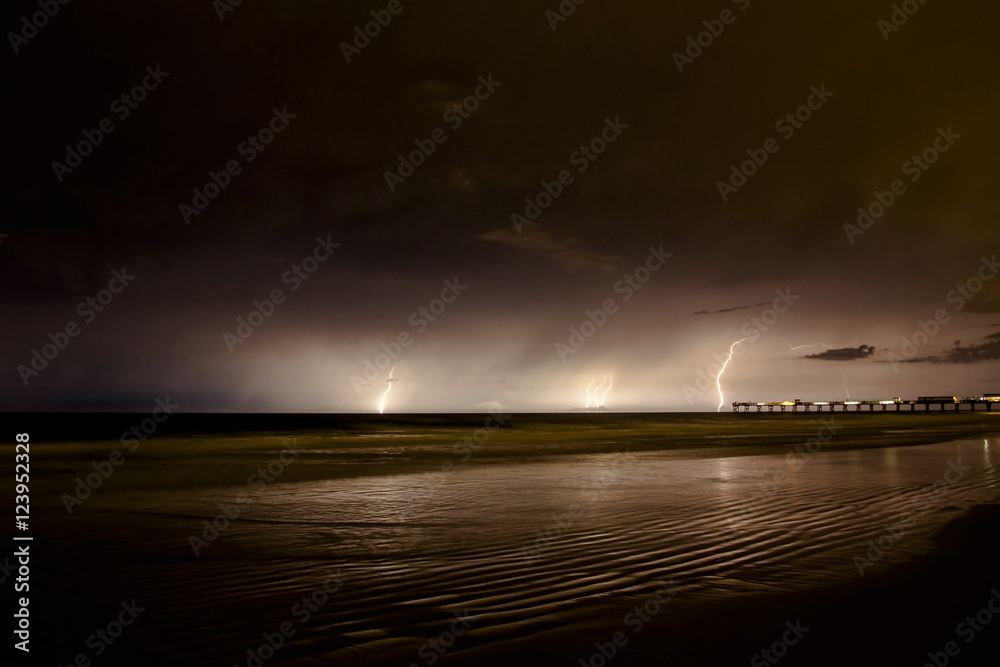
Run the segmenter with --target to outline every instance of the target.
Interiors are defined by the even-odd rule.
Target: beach
[[[489,665],[922,664],[954,642],[955,664],[975,664],[996,654],[1000,623],[958,632],[957,623],[988,606],[996,578],[998,426],[991,415],[751,415],[602,413],[565,415],[305,416],[178,415],[132,451],[117,438],[133,415],[81,416],[75,438],[71,426],[33,425],[34,599],[39,654],[61,665],[83,655],[95,664],[300,665]],[[132,602],[142,610],[114,642],[87,641]]]

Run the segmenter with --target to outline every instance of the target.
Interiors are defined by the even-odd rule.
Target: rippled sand
[[[61,630],[44,645],[45,656],[66,665],[81,651],[104,664],[252,665],[265,634],[291,629],[277,651],[262,650],[265,665],[594,664],[602,646],[614,648],[613,664],[714,664],[713,651],[745,663],[784,632],[783,609],[816,611],[838,591],[863,590],[933,553],[940,530],[971,507],[997,502],[1000,429],[987,417],[846,415],[777,417],[584,415],[543,418],[515,417],[476,443],[483,418],[417,419],[243,433],[167,433],[146,443],[69,516],[61,499],[117,442],[54,443],[36,453],[36,549],[44,552],[37,604]],[[134,599],[148,611],[98,658],[86,644],[87,636],[113,616],[121,601]],[[297,452],[268,485],[250,476],[277,458],[290,441]],[[815,630],[789,651],[784,664],[824,664],[808,647]],[[240,516],[215,522],[223,528],[212,540],[204,525],[237,503]],[[919,636],[908,649],[920,660]],[[715,621],[690,627],[695,618]]]

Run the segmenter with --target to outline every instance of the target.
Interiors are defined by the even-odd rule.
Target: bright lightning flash
[[[594,379],[592,375],[592,378],[586,389],[587,397],[587,401],[586,408],[590,408],[592,403],[591,388],[594,383]]]
[[[386,390],[383,394],[380,400],[379,409],[379,413],[382,414],[384,413],[386,398],[391,390],[392,382],[396,380],[392,376],[396,366],[399,363],[397,363],[392,368],[387,379],[388,386]]]
[[[778,340],[780,340],[790,347],[794,351],[805,348],[810,348],[818,346],[831,347],[823,342],[818,342],[813,344],[794,346],[792,345],[786,340],[783,337]]]
[[[600,399],[598,399],[598,395],[600,391],[604,386],[607,380],[607,376],[602,374],[602,380],[601,384],[596,387],[592,392],[593,398],[594,407],[597,408],[601,407]]]
[[[717,411],[721,411],[724,402],[724,398],[721,385],[721,378],[733,356],[734,350],[736,346],[749,339],[749,337],[735,341],[730,347],[729,354],[721,369],[716,377],[716,384],[720,399],[720,402]]]
[[[605,407],[605,398],[607,394],[611,389],[613,385],[613,374],[609,374],[609,383],[607,388],[601,396],[599,406],[597,407]]]

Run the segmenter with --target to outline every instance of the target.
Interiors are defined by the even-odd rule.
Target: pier
[[[945,412],[953,405],[953,412],[976,412],[979,406],[985,406],[985,412],[992,412],[992,406],[1000,403],[1000,394],[986,394],[975,397],[935,396],[926,396],[911,400],[904,400],[899,398],[879,400],[804,401],[797,399],[789,401],[771,402],[732,402],[733,412],[766,412],[770,413],[803,412],[930,412],[933,405],[935,411]]]

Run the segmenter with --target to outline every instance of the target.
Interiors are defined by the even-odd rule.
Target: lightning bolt
[[[601,396],[599,407],[604,407],[605,403],[604,401],[607,394],[611,389],[613,385],[613,375],[609,373],[609,379],[610,381],[608,387]]]
[[[848,401],[850,398],[850,392],[847,385],[846,370],[843,375],[844,381],[844,387],[847,397]]]
[[[794,351],[805,348],[809,348],[818,346],[831,347],[823,342],[818,342],[813,344],[794,346],[789,343],[788,341],[783,338],[778,338],[787,345]]]
[[[724,398],[721,385],[721,378],[725,371],[729,363],[732,359],[733,353],[736,346],[749,339],[749,337],[735,341],[730,347],[729,354],[718,374],[716,378],[716,384],[720,399],[720,403],[716,412],[720,411],[724,403]]]
[[[592,400],[590,390],[594,383],[594,378],[592,375],[592,378],[586,389],[587,397],[587,401],[586,408],[590,408]]]
[[[391,368],[387,381],[388,385],[386,390],[382,396],[380,400],[379,409],[379,413],[383,414],[385,406],[386,399],[391,389],[392,383],[395,379],[391,377],[394,370],[398,363]]]
[[[604,386],[607,380],[607,376],[602,374],[602,380],[601,384],[596,387],[593,391],[594,407],[601,407],[598,399],[598,393]]]

